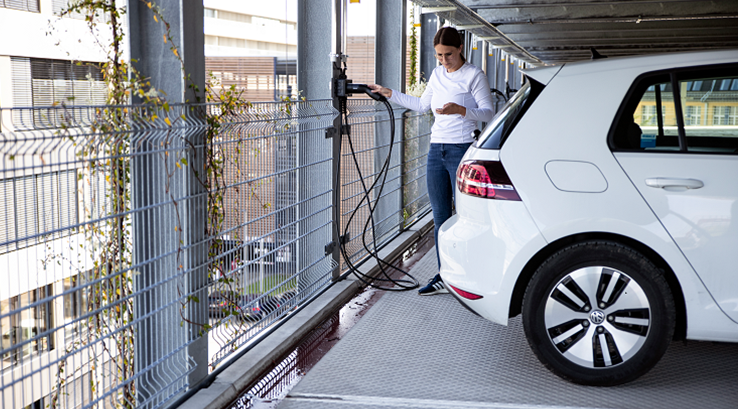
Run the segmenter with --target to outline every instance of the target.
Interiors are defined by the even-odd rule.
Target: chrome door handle
[[[673,188],[698,189],[704,186],[703,182],[699,180],[693,179],[671,178],[664,178],[659,177],[655,178],[649,178],[645,180],[646,185],[650,187],[668,189]]]

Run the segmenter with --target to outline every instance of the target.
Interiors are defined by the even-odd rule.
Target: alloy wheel
[[[578,269],[564,276],[553,288],[547,298],[544,313],[544,321],[550,340],[563,357],[576,364],[590,368],[606,368],[621,364],[637,353],[646,341],[650,327],[651,308],[645,292],[637,282],[623,272],[605,266],[591,266]]]

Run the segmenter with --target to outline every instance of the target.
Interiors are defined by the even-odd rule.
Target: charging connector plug
[[[366,84],[361,84],[348,83],[346,86],[346,94],[360,93],[364,93],[373,99],[379,101],[386,101],[385,97],[378,93],[373,92]]]

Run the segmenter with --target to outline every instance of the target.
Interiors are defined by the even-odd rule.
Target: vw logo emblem
[[[598,310],[597,310],[590,312],[590,317],[589,317],[592,323],[597,324],[601,324],[605,319],[605,315],[602,311]]]

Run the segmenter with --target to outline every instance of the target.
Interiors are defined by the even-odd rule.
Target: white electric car
[[[738,342],[738,50],[717,51],[603,59],[528,70],[526,83],[485,129],[463,158],[457,173],[456,214],[441,227],[438,242],[442,267],[440,273],[449,291],[466,307],[480,316],[503,325],[520,313],[529,344],[542,363],[561,377],[577,383],[593,385],[616,385],[636,379],[656,365],[673,339],[685,339]]]

